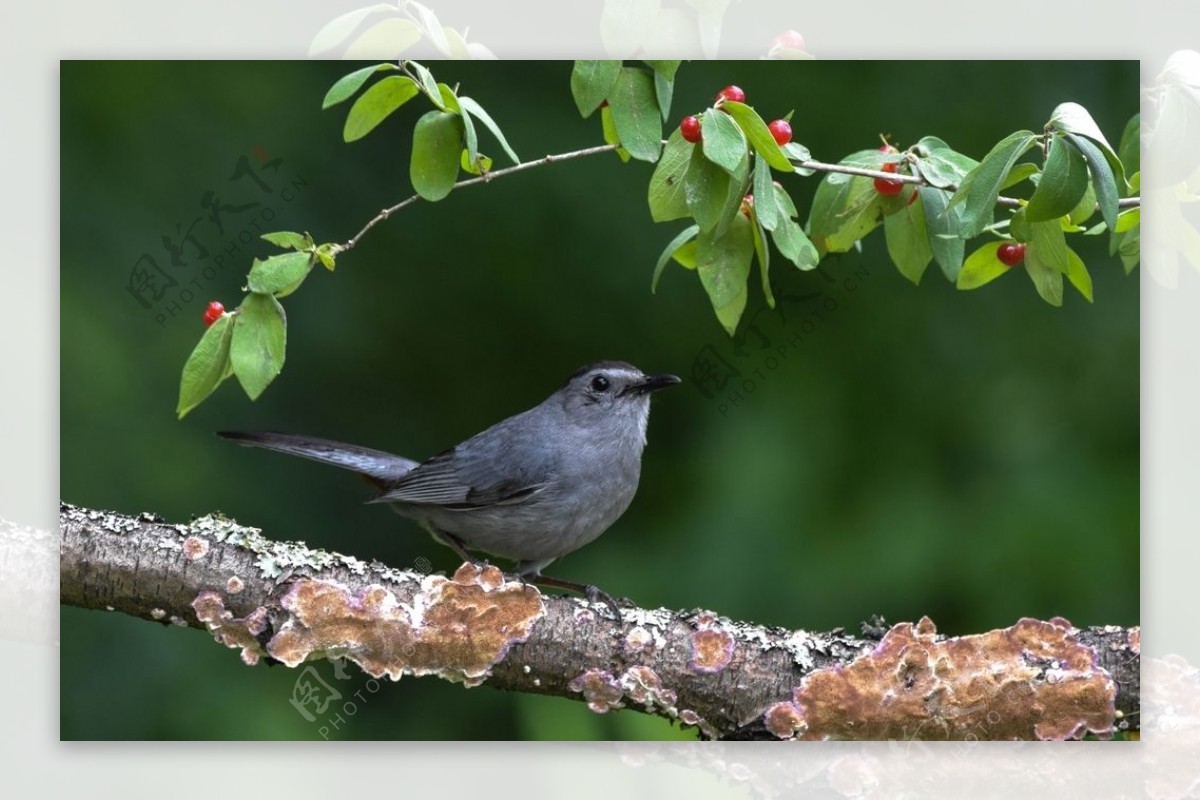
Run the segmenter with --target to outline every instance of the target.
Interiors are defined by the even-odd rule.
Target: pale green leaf
[[[230,346],[230,358],[234,372],[250,400],[256,400],[280,372],[284,364],[286,344],[286,318],[282,307],[271,294],[253,293],[246,297],[234,318],[233,334]]]
[[[656,292],[657,284],[664,269],[667,264],[681,247],[695,238],[700,229],[698,225],[692,225],[682,231],[675,237],[671,241],[662,252],[656,264],[652,278],[652,293]]]
[[[611,93],[622,68],[620,60],[576,60],[570,76],[570,86],[575,103],[581,115],[585,118],[591,115]]]
[[[178,419],[182,418],[211,394],[227,376],[234,316],[224,314],[208,327],[183,367],[177,409]]]

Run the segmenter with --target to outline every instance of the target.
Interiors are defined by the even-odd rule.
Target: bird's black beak
[[[680,383],[681,379],[675,375],[667,374],[647,376],[641,381],[628,386],[624,392],[634,394],[646,394],[675,384]]]

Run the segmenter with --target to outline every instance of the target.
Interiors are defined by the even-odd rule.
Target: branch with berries
[[[902,275],[918,284],[932,262],[961,290],[977,289],[1022,264],[1040,297],[1055,306],[1063,304],[1064,279],[1091,303],[1092,277],[1078,254],[1067,245],[1067,235],[1108,235],[1111,249],[1129,274],[1140,259],[1138,116],[1134,114],[1114,150],[1083,106],[1063,102],[1037,134],[1025,129],[1009,135],[978,161],[955,150],[937,136],[927,136],[903,150],[892,143],[858,151],[833,164],[817,160],[795,138],[791,112],[766,122],[737,85],[720,89],[709,109],[687,116],[663,139],[680,61],[661,60],[633,66],[620,61],[576,61],[570,76],[571,95],[584,118],[599,112],[604,143],[521,163],[492,116],[475,100],[436,78],[419,62],[383,63],[358,69],[335,82],[325,95],[324,109],[353,99],[342,132],[347,143],[362,137],[418,97],[432,107],[416,120],[409,169],[414,194],[374,215],[350,240],[318,244],[308,233],[274,232],[262,238],[283,251],[252,262],[244,300],[230,311],[214,300],[204,312],[205,332],[183,368],[176,414],[183,417],[232,376],[254,401],[282,371],[286,353],[286,316],[280,300],[298,289],[317,264],[333,272],[338,256],[353,249],[373,228],[415,202],[445,200],[452,192],[544,166],[605,153],[655,163],[647,194],[650,217],[657,222],[685,219],[689,224],[667,243],[652,272],[652,292],[671,262],[696,272],[720,324],[733,336],[747,306],[752,268],[757,262],[764,302],[775,308],[770,275],[772,250],[799,271],[814,270],[826,255],[858,248],[876,227],[884,227],[887,253]],[[805,223],[779,176],[822,176]],[[483,128],[513,164],[499,169],[480,143]],[[1022,184],[1035,187],[1027,199],[1000,194]],[[966,242],[982,235],[989,239],[968,254]],[[1042,164],[1020,159],[1032,150],[1042,154]]]

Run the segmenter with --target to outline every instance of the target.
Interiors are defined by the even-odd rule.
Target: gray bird
[[[219,432],[219,436],[248,445],[298,456],[356,471],[381,490],[369,503],[388,503],[402,515],[413,518],[462,559],[472,561],[471,550],[517,561],[516,574],[529,581],[581,592],[592,601],[603,600],[620,616],[613,599],[596,587],[540,575],[548,564],[596,539],[625,512],[637,491],[649,412],[650,393],[681,381],[674,375],[649,376],[624,361],[602,361],[581,368],[541,404],[506,419],[450,449],[420,463],[386,452],[318,438],[270,432]]]

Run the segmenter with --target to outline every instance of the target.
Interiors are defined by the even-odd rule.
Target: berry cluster
[[[702,128],[700,116],[690,115],[682,119],[679,127],[681,135],[685,141],[695,144],[702,141]],[[768,128],[775,141],[781,146],[788,144],[792,137],[792,129],[789,122],[783,119],[776,119],[768,124]],[[716,108],[725,102],[735,102],[744,103],[746,99],[745,91],[735,85],[730,85],[719,91],[716,96]]]

